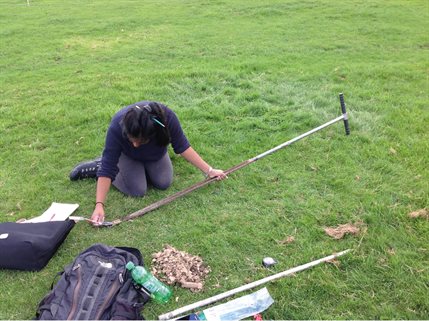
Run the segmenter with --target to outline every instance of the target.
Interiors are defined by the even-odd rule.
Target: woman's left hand
[[[227,176],[223,170],[219,169],[210,169],[207,175],[210,178],[214,178],[215,176],[217,180],[222,180],[226,178],[227,178]]]

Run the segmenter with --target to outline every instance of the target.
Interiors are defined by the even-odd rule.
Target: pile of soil
[[[191,255],[185,252],[180,251],[169,245],[166,245],[163,250],[152,255],[152,267],[151,272],[160,280],[170,285],[178,285],[184,288],[188,288],[193,292],[197,292],[203,290],[204,279],[211,270],[203,261],[201,257]]]
[[[349,223],[345,224],[339,225],[336,227],[328,227],[324,229],[326,234],[330,236],[335,239],[341,239],[347,234],[354,234],[352,235],[358,234],[360,230],[360,226],[364,225],[360,222],[355,224],[354,225]]]
[[[408,216],[411,218],[420,218],[418,217],[429,219],[429,211],[425,208],[409,213]]]

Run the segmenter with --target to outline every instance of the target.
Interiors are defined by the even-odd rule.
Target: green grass
[[[95,181],[70,182],[67,175],[76,163],[100,155],[106,130],[112,115],[123,106],[146,98],[161,101],[176,111],[194,148],[213,166],[226,169],[339,116],[338,93],[343,92],[350,113],[351,136],[346,137],[341,124],[334,125],[231,175],[228,180],[210,185],[136,220],[110,229],[95,230],[84,223],[78,224],[46,267],[40,272],[0,271],[0,319],[28,319],[33,317],[38,303],[48,291],[54,276],[80,252],[95,242],[140,248],[149,267],[152,255],[167,244],[201,257],[212,267],[203,292],[197,293],[174,287],[175,300],[165,305],[147,304],[143,314],[150,319],[174,309],[349,247],[353,252],[339,259],[341,265],[325,264],[266,285],[275,302],[263,315],[264,319],[428,319],[429,313],[429,220],[410,220],[407,213],[429,206],[429,135],[428,131],[429,9],[428,1],[343,1],[241,0],[223,1],[179,0],[139,1],[52,1],[0,0],[0,200],[0,222],[38,216],[53,202],[80,203],[76,215],[91,216],[95,195]],[[107,202],[108,219],[119,218],[203,179],[200,173],[183,159],[172,155],[175,172],[174,185],[167,191],[151,190],[145,198],[131,199],[112,189]],[[359,221],[366,223],[366,232],[335,241],[324,234],[323,227]],[[280,262],[269,271],[261,267],[261,259],[270,255]],[[297,240],[288,246],[280,243],[290,234]]]

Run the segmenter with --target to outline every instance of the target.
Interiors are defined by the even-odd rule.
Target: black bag
[[[38,223],[16,223],[10,222],[4,223],[0,223],[0,268],[7,269],[12,269],[32,271],[37,271],[43,269],[65,239],[70,231],[74,226],[76,222],[69,220],[65,221],[57,221]]]
[[[133,320],[142,319],[140,313],[144,304],[150,299],[147,295],[136,290],[131,277],[125,266],[127,262],[131,261],[136,265],[143,265],[142,257],[140,251],[134,248],[118,247],[112,247],[102,244],[94,244],[77,256],[73,262],[64,269],[59,280],[50,292],[40,302],[36,316],[37,320],[64,320],[68,319],[77,320]]]

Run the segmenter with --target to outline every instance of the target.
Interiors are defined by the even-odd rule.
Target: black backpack
[[[144,265],[140,251],[134,248],[120,247],[112,247],[102,244],[94,244],[77,256],[73,262],[64,269],[59,280],[50,292],[40,302],[36,315],[36,320],[109,320],[113,319],[120,320],[132,320],[143,319],[140,313],[144,305],[150,298],[144,293],[137,291],[133,285],[131,277],[125,267],[127,262],[131,261],[136,265]]]

